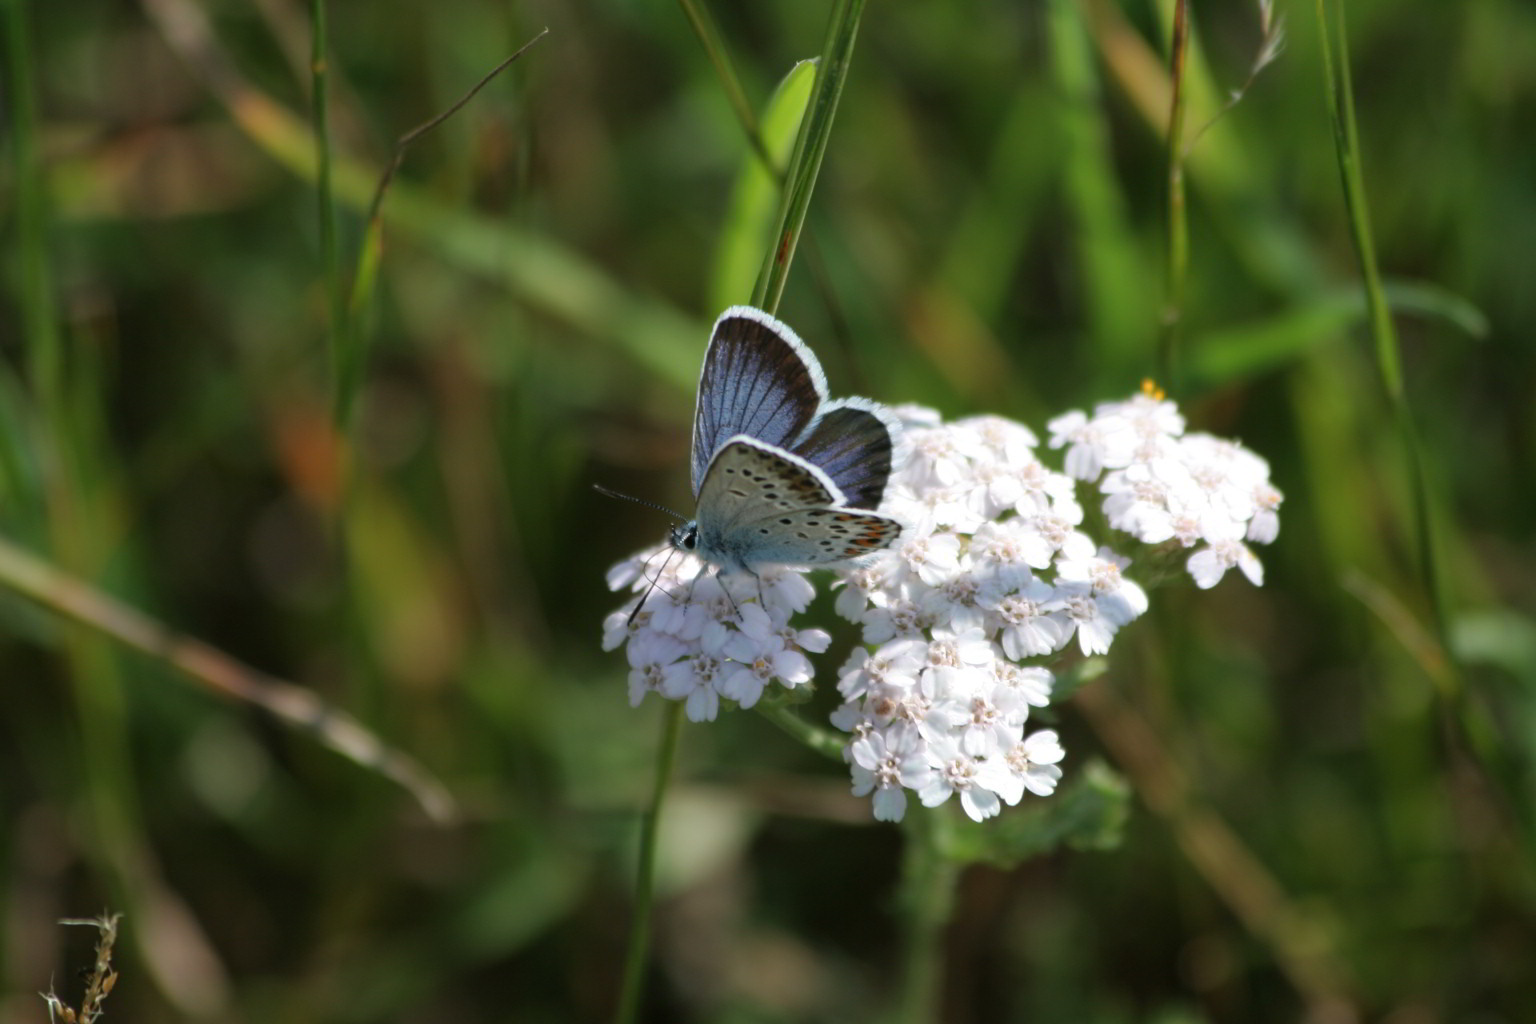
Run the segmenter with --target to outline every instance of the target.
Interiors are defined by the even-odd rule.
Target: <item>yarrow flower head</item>
[[[1097,483],[1109,526],[1145,544],[1195,548],[1186,567],[1199,587],[1212,586],[1233,566],[1259,584],[1263,570],[1245,543],[1268,543],[1277,534],[1280,493],[1270,484],[1264,460],[1240,445],[1201,434],[1187,435],[1176,405],[1148,391],[1128,400],[1058,417],[1050,423],[1050,447],[1066,449],[1064,474],[1037,458],[1038,438],[1021,424],[990,415],[944,423],[932,410],[897,408],[905,426],[907,457],[890,478],[881,508],[904,524],[896,543],[837,573],[835,613],[860,627],[862,642],[844,659],[836,684],[842,702],[830,722],[849,736],[844,749],[855,796],[869,796],[877,820],[901,820],[912,796],[929,808],[955,798],[969,817],[981,821],[1030,795],[1049,796],[1061,778],[1065,752],[1054,729],[1030,730],[1030,710],[1048,705],[1056,679],[1050,666],[1074,646],[1083,656],[1107,653],[1119,631],[1148,610],[1148,595],[1132,577],[1130,559],[1088,535],[1077,486]],[[691,721],[715,719],[723,700],[751,708],[774,686],[793,689],[810,684],[815,670],[810,656],[827,651],[829,634],[793,622],[815,594],[806,572],[785,566],[760,569],[758,576],[717,573],[693,556],[661,545],[618,564],[609,573],[609,585],[635,595],[604,622],[604,648],[626,647],[632,705],[652,694],[682,702]]]
[[[1281,492],[1271,484],[1267,462],[1241,444],[1202,433],[1184,434],[1185,424],[1175,405],[1149,384],[1128,401],[1100,403],[1091,418],[1077,410],[1050,421],[1051,448],[1066,448],[1067,471],[1079,480],[1097,484],[1105,498],[1101,506],[1110,525],[1149,545],[1169,544],[1194,549],[1186,563],[1187,571],[1202,590],[1216,586],[1228,569],[1237,567],[1255,586],[1263,583],[1263,566],[1245,542],[1268,544],[1278,535]]]

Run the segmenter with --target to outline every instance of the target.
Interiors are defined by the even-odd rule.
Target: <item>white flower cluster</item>
[[[664,543],[613,566],[608,575],[610,590],[631,589],[638,595],[605,619],[603,649],[611,650],[624,643],[630,667],[629,702],[637,707],[648,692],[686,702],[686,715],[692,721],[714,721],[722,696],[747,709],[755,705],[770,682],[777,680],[789,689],[809,682],[814,672],[805,652],[822,653],[831,637],[821,629],[794,629],[789,619],[807,606],[816,592],[802,571],[784,567],[767,567],[755,577],[707,572],[707,564]]]
[[[1278,535],[1281,494],[1270,482],[1268,465],[1260,456],[1237,443],[1202,433],[1184,434],[1185,424],[1175,405],[1149,386],[1128,401],[1098,404],[1091,418],[1077,410],[1050,422],[1051,448],[1067,447],[1066,471],[1076,479],[1098,483],[1108,524],[1150,545],[1174,541],[1186,548],[1199,546],[1185,565],[1198,587],[1215,587],[1229,568],[1237,567],[1255,585],[1263,584],[1263,566],[1244,541],[1267,544]]]
[[[887,508],[907,524],[899,544],[863,567],[842,575],[838,614],[862,625],[864,642],[845,663],[838,686],[845,701],[832,720],[855,737],[848,747],[856,795],[872,795],[875,817],[898,821],[905,813],[908,789],[927,807],[958,796],[967,815],[979,821],[1020,800],[1026,791],[1046,796],[1055,789],[1064,752],[1051,729],[1025,734],[1030,708],[1047,705],[1055,678],[1047,668],[1022,662],[1055,654],[1075,638],[1084,655],[1107,652],[1116,631],[1147,609],[1142,588],[1120,574],[1128,561],[1097,545],[1079,529],[1084,514],[1071,479],[1044,466],[1033,453],[1038,440],[1026,427],[999,417],[980,417],[944,424],[922,410],[901,410],[908,422],[909,458],[888,489]]]
[[[843,699],[831,722],[852,736],[845,749],[856,796],[871,796],[876,819],[900,820],[911,790],[926,807],[956,796],[971,819],[984,820],[1031,793],[1048,796],[1058,784],[1064,752],[1054,730],[1027,731],[1030,709],[1048,704],[1055,679],[1044,663],[1074,641],[1083,655],[1106,654],[1117,631],[1148,609],[1146,593],[1121,573],[1130,561],[1089,539],[1074,480],[1099,480],[1110,525],[1148,543],[1204,543],[1188,566],[1200,586],[1212,585],[1234,564],[1258,583],[1262,571],[1241,540],[1273,540],[1280,498],[1261,459],[1239,446],[1203,435],[1186,435],[1175,404],[1145,395],[1052,421],[1052,447],[1068,446],[1065,474],[1048,469],[1036,456],[1037,437],[1021,424],[988,415],[945,424],[927,409],[897,409],[907,425],[908,457],[891,479],[883,508],[905,524],[898,544],[839,574],[836,613],[860,625],[863,640],[842,667],[837,688]],[[826,651],[829,634],[791,624],[815,594],[803,570],[767,568],[757,577],[720,575],[692,556],[660,545],[613,567],[609,585],[636,595],[605,621],[604,649],[627,646],[631,704],[653,692],[685,703],[693,721],[713,720],[723,697],[751,708],[775,679],[789,689],[808,683],[814,671],[806,654]]]

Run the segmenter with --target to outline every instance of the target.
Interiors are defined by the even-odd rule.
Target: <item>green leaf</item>
[[[959,862],[981,862],[1007,868],[1065,845],[1078,849],[1109,850],[1120,846],[1131,794],[1125,779],[1101,762],[1092,760],[1069,781],[1049,798],[1026,797],[1023,804],[985,822],[956,822],[946,854]]]
[[[710,291],[711,309],[718,310],[750,299],[779,205],[781,171],[787,161],[810,100],[815,77],[816,60],[807,60],[796,63],[777,87],[760,121],[760,135],[774,166],[769,169],[750,145],[745,148],[741,167],[735,181],[716,254]]]
[[[1198,388],[1209,388],[1256,376],[1290,363],[1318,347],[1341,339],[1349,330],[1366,321],[1368,313],[1365,296],[1356,286],[1350,286],[1252,323],[1206,333],[1192,340],[1188,348],[1190,380]],[[1474,304],[1440,287],[1421,282],[1391,281],[1384,287],[1392,312],[1442,320],[1473,339],[1481,339],[1488,334],[1487,318]]]

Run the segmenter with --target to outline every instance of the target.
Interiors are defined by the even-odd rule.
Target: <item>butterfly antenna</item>
[[[613,498],[632,502],[670,515],[681,522],[687,521],[685,517],[666,507],[658,504],[613,490],[602,485],[593,483],[593,487],[597,492]]]
[[[650,595],[659,585],[660,576],[664,574],[672,556],[675,552],[675,548],[666,552],[666,558],[657,573],[648,579],[649,585],[645,592],[630,614],[626,623],[626,627],[631,627]]]

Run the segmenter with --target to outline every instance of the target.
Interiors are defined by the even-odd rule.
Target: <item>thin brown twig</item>
[[[1080,690],[1073,699],[1131,780],[1147,807],[1165,821],[1190,862],[1249,932],[1273,949],[1278,967],[1310,1004],[1309,1020],[1350,1024],[1360,1019],[1325,924],[1302,910],[1258,858],[1217,813],[1199,803],[1185,772],[1167,753],[1144,718],[1100,680]]]
[[[434,117],[403,134],[396,141],[391,161],[381,176],[369,207],[367,220],[370,224],[377,219],[387,189],[395,174],[402,165],[407,150],[414,142],[446,121],[466,105],[488,84],[550,32],[546,26],[534,37],[492,69],[454,103]]]
[[[408,790],[430,818],[442,824],[458,816],[455,802],[444,786],[410,756],[391,747],[345,711],[330,706],[311,691],[252,668],[207,643],[176,632],[134,608],[0,538],[0,582],[54,612],[83,623],[168,664],[217,693],[260,707],[286,722],[313,733],[321,743],[358,764],[378,772]]]

